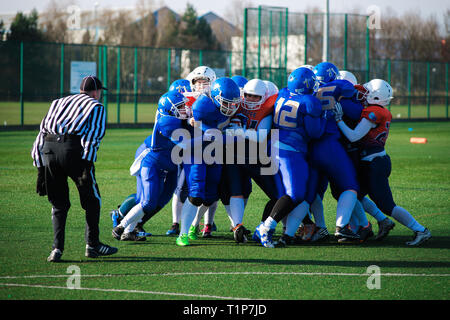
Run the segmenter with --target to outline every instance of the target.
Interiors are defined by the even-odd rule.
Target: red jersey
[[[371,129],[361,140],[363,148],[372,147],[380,147],[384,148],[389,133],[390,123],[392,119],[392,116],[389,110],[380,106],[376,105],[369,105],[368,107],[364,108],[361,114],[361,119],[365,118],[366,119],[377,125],[376,127]]]
[[[247,110],[241,105],[232,118],[238,118],[245,129],[257,129],[262,119],[273,113],[273,108],[277,97],[277,93],[267,99],[260,107],[259,109],[255,110]]]

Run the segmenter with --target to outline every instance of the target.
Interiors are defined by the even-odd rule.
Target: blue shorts
[[[352,161],[344,148],[335,135],[327,135],[322,138],[313,142],[310,149],[310,164],[316,168],[321,176],[322,175],[332,183],[340,190],[344,191],[349,190],[354,190],[359,192],[359,183],[358,183],[356,170]],[[319,189],[317,193],[322,193]],[[318,185],[322,183],[319,182]]]
[[[222,165],[218,164],[213,164],[209,165],[205,164],[183,164],[183,165],[185,171],[186,179],[189,191],[189,196],[193,198],[201,198],[205,202],[211,203],[219,200],[218,191],[218,186],[220,182],[221,178],[222,169]]]
[[[177,183],[177,171],[168,171],[161,168],[154,160],[149,157],[145,157],[141,164],[140,174],[137,178],[137,189],[136,202],[142,203],[141,204],[145,213],[151,213],[157,208],[163,208],[171,199]]]
[[[287,195],[291,197],[295,204],[300,204],[305,198],[309,172],[309,166],[306,158],[306,154],[302,152],[290,151],[279,149],[279,165],[282,181]]]

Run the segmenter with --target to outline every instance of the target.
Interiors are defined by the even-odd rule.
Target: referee
[[[103,90],[107,90],[96,76],[88,76],[82,79],[80,87],[80,94],[71,95],[53,101],[47,114],[40,124],[40,131],[33,145],[32,153],[33,163],[37,168],[38,172],[36,192],[41,196],[47,195],[48,199],[52,206],[52,221],[54,233],[54,239],[51,252],[47,262],[59,262],[64,250],[65,230],[67,215],[70,206],[68,182],[68,176],[74,181],[79,193],[81,205],[86,214],[86,226],[85,233],[86,249],[85,256],[92,258],[114,254],[119,250],[99,242],[99,224],[101,201],[99,190],[95,177],[94,163],[97,158],[97,153],[101,140],[104,136],[106,127],[105,108],[99,101]]]

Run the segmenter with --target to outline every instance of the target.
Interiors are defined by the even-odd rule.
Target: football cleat
[[[191,225],[191,227],[189,229],[188,236],[190,240],[197,240],[200,230],[199,231],[199,226],[195,226]]]
[[[298,228],[296,232],[296,236],[301,239],[301,237],[302,239],[305,231],[305,228],[303,224],[301,224]],[[282,230],[285,231],[285,228]]]
[[[275,229],[270,229],[266,227],[265,227],[263,223],[261,223],[256,229],[253,238],[255,241],[255,236],[263,246],[269,248],[274,248],[273,242],[272,241],[272,237],[275,231]]]
[[[135,227],[134,232],[136,232],[137,236],[142,237],[148,237],[152,236],[152,233],[149,233],[144,230],[142,226],[142,225],[139,224]]]
[[[86,249],[85,256],[91,258],[96,258],[99,256],[105,256],[115,254],[118,250],[117,248],[113,247],[100,243],[99,244],[99,245],[95,247],[92,247],[88,245],[86,245]]]
[[[217,231],[217,227],[214,221],[211,228],[211,230],[212,232]]]
[[[48,262],[59,262],[61,261],[62,253],[60,249],[53,249],[50,254],[48,258],[47,259]]]
[[[413,240],[411,241],[406,242],[406,245],[411,246],[417,246],[423,243],[429,239],[431,238],[431,233],[426,227],[425,230],[423,232],[415,231],[414,234]]]
[[[329,239],[329,233],[327,229],[328,228],[317,228],[315,232],[311,238],[311,242],[315,242],[327,239],[328,237]]]
[[[281,237],[277,240],[279,241],[274,242],[274,246],[277,247],[287,247],[285,246],[296,244],[296,238],[294,237],[292,237],[284,233],[283,233]]]
[[[247,242],[246,230],[244,226],[242,224],[238,224],[233,230],[234,236],[235,241],[238,243],[243,243]]]
[[[176,240],[176,244],[179,246],[188,246],[190,245],[189,240],[189,238],[187,234],[181,234]]]
[[[208,238],[212,237],[212,228],[211,224],[206,224],[204,228],[203,230],[202,228],[202,234],[203,232],[202,237],[204,238]]]
[[[355,239],[359,240],[360,239],[359,235],[355,233],[350,229],[348,224],[343,227],[336,227],[335,237],[339,239],[345,238],[350,239]]]
[[[171,227],[166,233],[166,235],[170,236],[175,235],[179,235],[180,231],[180,227],[178,223],[174,223]]]
[[[315,232],[316,228],[316,225],[314,224],[304,224],[304,230],[303,234],[301,238],[302,241],[310,241],[312,237]]]
[[[116,240],[120,240],[121,236],[122,235],[124,231],[124,227],[123,227],[119,225],[114,228],[113,227],[112,234],[112,235]]]
[[[360,237],[360,240],[359,240],[361,243],[366,241],[369,238],[373,236],[374,236],[374,234],[372,230],[372,226],[370,222],[369,222],[368,226],[365,227],[361,226],[359,228],[357,232],[357,233]]]
[[[126,232],[121,235],[120,240],[123,241],[146,241],[146,237],[138,235],[138,233],[134,231],[132,232]]]
[[[380,241],[385,238],[389,234],[390,230],[391,230],[395,227],[395,223],[391,220],[388,218],[378,222],[378,226],[379,226],[377,235],[375,238],[375,240]]]

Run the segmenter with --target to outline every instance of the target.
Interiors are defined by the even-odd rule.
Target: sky
[[[439,22],[443,22],[443,13],[450,8],[450,1],[446,0],[366,0],[329,0],[330,6],[330,12],[342,13],[347,12],[353,12],[355,8],[359,8],[360,13],[366,13],[367,8],[373,5],[379,6],[382,19],[383,12],[393,11],[400,15],[408,11],[419,12],[424,17],[431,15],[435,15]],[[221,0],[153,0],[157,4],[164,3],[169,7],[178,13],[182,13],[186,7],[187,2],[192,4],[200,15],[209,11],[213,11],[220,16],[224,16],[229,8],[231,1]],[[246,0],[251,2],[254,7],[261,5],[288,7],[289,11],[296,12],[303,12],[306,8],[315,6],[324,8],[326,0]],[[15,0],[13,1],[1,0],[1,4],[0,13],[14,13],[18,11],[28,12],[35,8],[39,11],[44,10],[49,2],[49,0]],[[106,7],[113,8],[134,7],[136,0],[73,0],[73,2],[83,9],[93,9],[95,1],[99,8]]]

